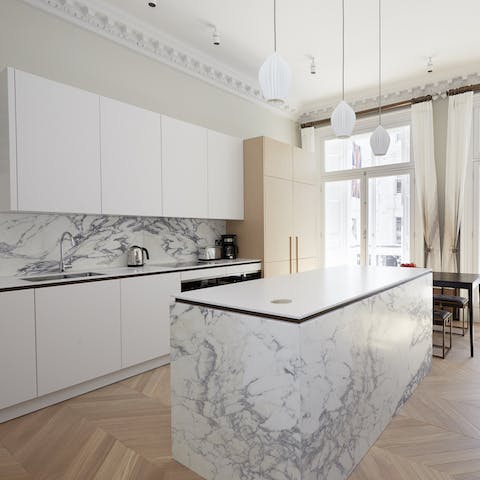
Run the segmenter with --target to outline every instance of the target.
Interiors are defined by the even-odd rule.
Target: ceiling
[[[450,0],[383,0],[383,76],[385,91],[433,82],[464,74],[480,71],[480,54],[478,30],[480,4],[479,0],[458,0],[454,3]],[[273,0],[158,0],[156,8],[147,7],[147,0],[103,0],[103,2],[161,30],[180,41],[256,81],[258,69],[273,47]],[[278,18],[278,50],[289,63],[293,72],[293,85],[289,101],[300,110],[312,105],[324,103],[341,95],[341,0],[277,0]],[[377,0],[346,0],[346,87],[348,96],[375,93],[378,76],[378,31]],[[213,46],[209,24],[215,24],[221,35],[221,46]],[[317,75],[311,76],[309,55],[314,55],[317,63]],[[426,74],[427,56],[433,56],[434,73]]]

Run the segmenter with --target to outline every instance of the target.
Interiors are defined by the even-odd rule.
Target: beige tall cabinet
[[[259,258],[263,260],[265,277],[289,274],[313,269],[318,266],[319,248],[319,208],[320,196],[317,159],[314,154],[267,137],[259,137],[244,141],[245,220],[227,222],[227,233],[235,233],[238,237],[239,252],[242,257]]]

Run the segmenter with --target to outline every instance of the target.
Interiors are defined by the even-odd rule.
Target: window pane
[[[410,125],[387,129],[390,135],[391,141],[387,155],[380,157],[375,157],[371,151],[370,142],[371,132],[354,135],[346,139],[331,139],[325,141],[325,171],[349,170],[359,168],[401,163],[410,162]]]
[[[360,258],[361,219],[360,218],[361,211],[360,194],[360,179],[345,181],[331,182],[325,183],[325,266],[333,266],[345,264],[360,265]]]
[[[369,265],[384,266],[396,266],[403,262],[410,262],[410,175],[403,175],[373,178],[369,179],[369,193],[368,210],[369,236],[368,257]]]

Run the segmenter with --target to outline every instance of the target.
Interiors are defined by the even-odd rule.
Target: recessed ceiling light
[[[157,2],[155,1],[149,1],[147,4],[148,6],[153,8],[157,6]]]

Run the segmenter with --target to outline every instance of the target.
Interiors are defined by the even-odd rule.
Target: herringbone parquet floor
[[[0,480],[199,480],[198,476],[172,460],[170,442],[169,367],[163,367],[0,425]],[[455,337],[454,347],[446,360],[434,359],[432,372],[417,389],[412,397],[390,424],[351,476],[351,480],[480,480],[480,345],[477,341],[478,358],[469,359],[467,338]]]

